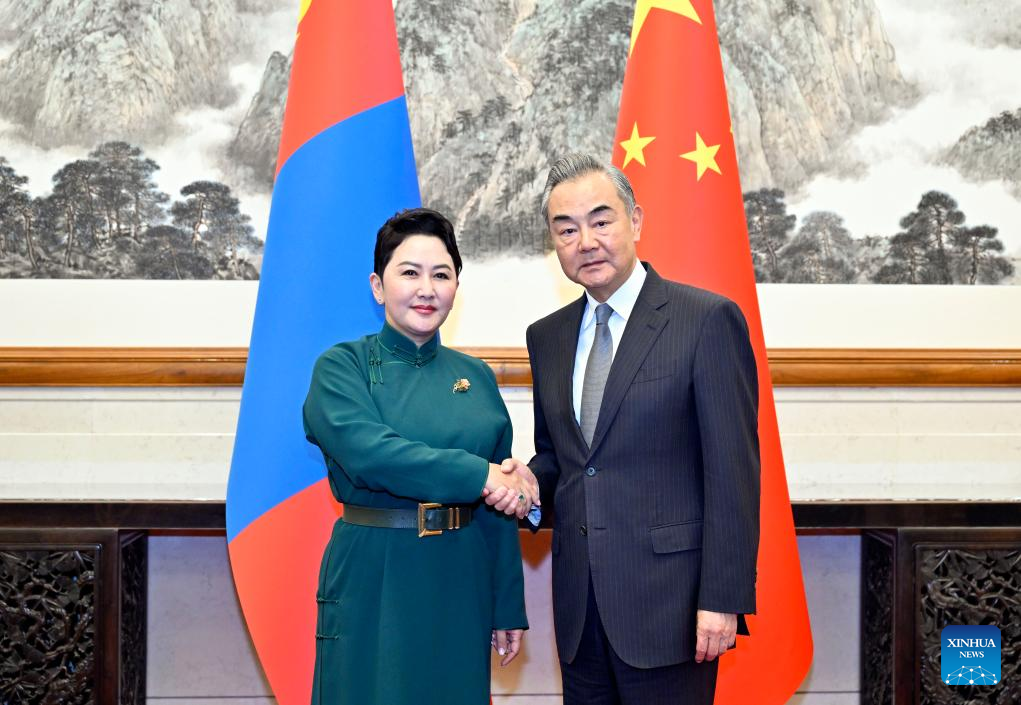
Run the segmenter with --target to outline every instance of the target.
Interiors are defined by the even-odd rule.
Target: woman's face
[[[453,261],[441,239],[429,235],[410,235],[394,250],[381,278],[374,273],[369,276],[375,299],[384,305],[387,323],[420,346],[431,339],[450,312],[458,285]]]

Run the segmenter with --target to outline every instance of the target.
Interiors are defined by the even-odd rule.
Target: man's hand
[[[487,482],[482,493],[486,503],[497,511],[510,515],[516,515],[520,519],[526,517],[533,503],[538,503],[538,485],[528,468],[520,461],[509,459],[502,466],[491,463]],[[514,471],[518,464],[524,467],[524,473]],[[504,466],[512,467],[505,471]]]
[[[720,613],[703,610],[698,610],[697,614],[696,637],[697,635],[695,660],[699,663],[707,660],[712,661],[736,644],[737,615]]]
[[[540,507],[541,505],[538,481],[527,464],[520,460],[515,458],[507,458],[501,465],[502,471],[506,474],[515,473],[521,477],[526,483],[530,490],[529,495],[533,504]]]

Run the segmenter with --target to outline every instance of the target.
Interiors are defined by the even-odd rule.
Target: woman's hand
[[[499,655],[503,656],[500,665],[506,666],[513,661],[520,651],[522,643],[524,630],[520,629],[513,629],[511,630],[493,630],[492,635],[492,645]]]
[[[516,515],[520,519],[527,515],[533,504],[539,504],[538,484],[527,466],[517,460],[507,459],[502,466],[490,463],[487,481],[482,493],[486,503],[498,511],[510,515]],[[515,473],[514,468],[524,468]]]

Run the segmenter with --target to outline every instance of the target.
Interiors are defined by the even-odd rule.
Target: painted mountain
[[[1021,221],[1017,178],[1021,163],[1004,126],[989,128],[1021,89],[1020,0],[716,0],[716,11],[756,267],[760,282],[1003,283],[1015,281],[1021,238],[1013,224]],[[0,0],[0,211],[0,277],[243,278],[257,276],[284,103],[295,12],[289,0],[148,0],[127,11],[117,0],[42,0],[36,4]],[[473,0],[397,0],[395,7],[423,200],[453,217],[467,258],[476,262],[535,257],[549,251],[536,206],[549,161],[565,151],[581,150],[609,156],[628,41],[633,0]],[[116,174],[124,183],[99,188]],[[998,137],[971,133],[999,129]]]

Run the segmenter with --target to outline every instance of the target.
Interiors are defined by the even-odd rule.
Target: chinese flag
[[[613,162],[627,174],[646,213],[638,253],[667,278],[711,290],[734,300],[745,314],[757,360],[759,386],[759,431],[761,454],[761,528],[758,560],[757,615],[747,617],[752,637],[739,637],[738,649],[723,656],[715,703],[723,705],[778,705],[787,702],[802,681],[812,660],[812,641],[760,317],[712,0],[637,0],[613,152]]]

